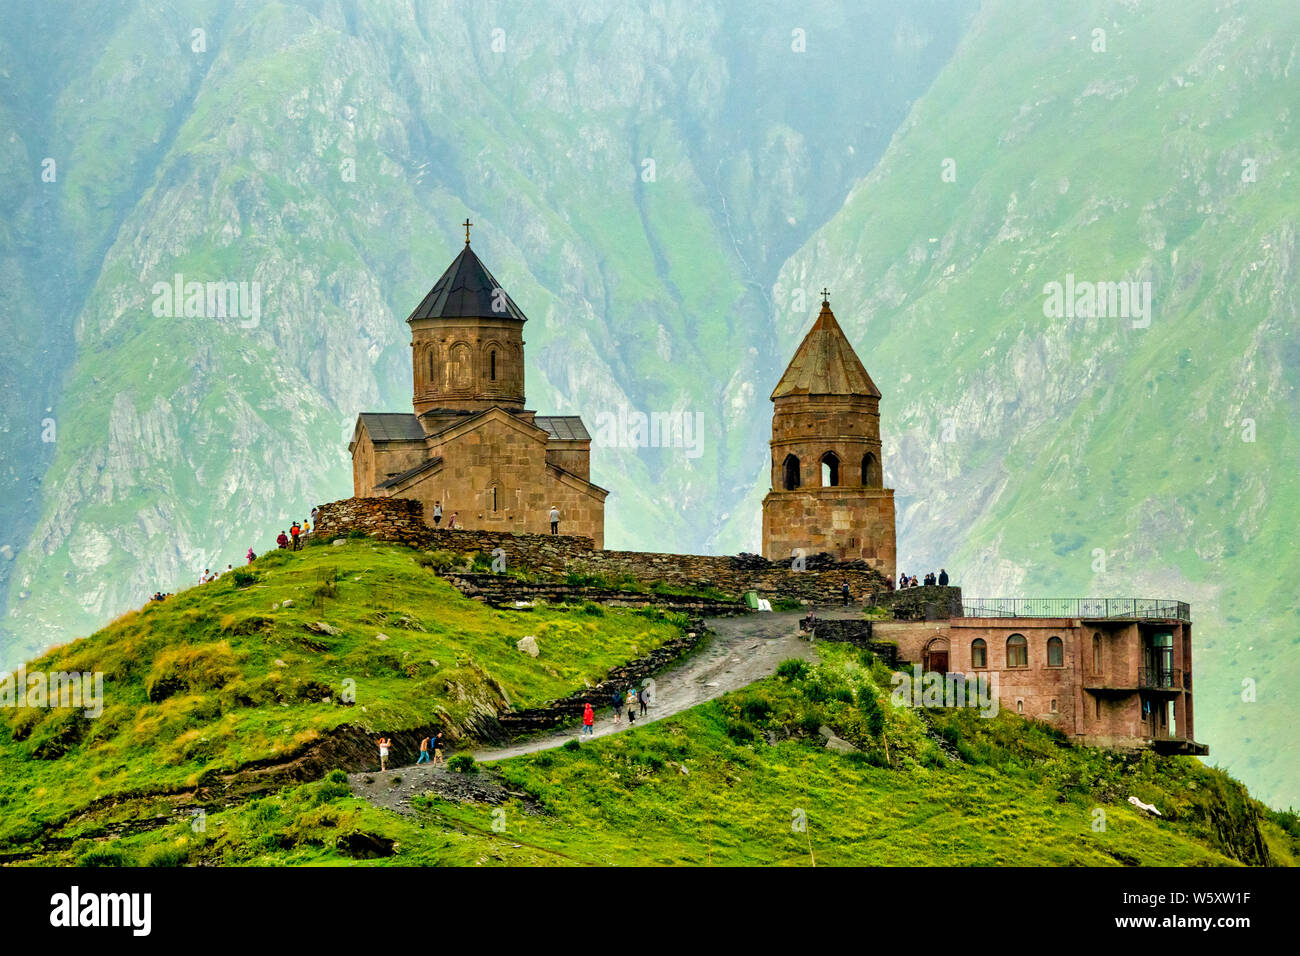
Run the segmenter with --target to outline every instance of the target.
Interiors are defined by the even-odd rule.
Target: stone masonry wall
[[[962,592],[960,587],[928,585],[877,593],[869,603],[891,610],[895,620],[906,621],[944,620],[963,617]]]
[[[696,589],[714,588],[737,597],[752,589],[767,598],[783,597],[818,603],[840,603],[842,583],[849,582],[851,600],[856,603],[888,589],[880,573],[863,562],[808,560],[808,571],[794,571],[788,562],[771,562],[756,555],[734,556],[690,555],[597,549],[590,537],[518,533],[488,530],[436,530],[425,525],[421,501],[396,498],[352,498],[320,505],[313,534],[326,538],[341,537],[356,529],[378,539],[393,541],[418,549],[490,553],[498,547],[504,549],[507,568],[520,568],[560,576],[573,572],[616,576],[625,574],[643,582],[663,582],[674,587]]]

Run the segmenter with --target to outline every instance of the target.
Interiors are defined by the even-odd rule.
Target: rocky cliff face
[[[65,225],[41,255],[22,259],[17,235],[10,244],[31,287],[17,304],[23,328],[45,321],[66,340],[62,352],[28,348],[14,377],[30,383],[57,379],[57,442],[33,445],[37,388],[15,409],[14,481],[40,474],[40,494],[6,519],[14,543],[5,661],[82,631],[161,588],[170,589],[267,545],[282,526],[351,487],[345,447],[357,410],[409,407],[410,373],[404,317],[459,247],[461,219],[474,220],[476,247],[528,313],[529,401],[537,409],[586,414],[698,412],[705,427],[698,448],[599,448],[594,479],[619,490],[611,508],[610,543],[706,546],[737,490],[751,482],[772,355],[767,291],[782,261],[838,204],[847,183],[869,170],[909,105],[948,57],[969,2],[941,3],[915,14],[902,1],[848,14],[827,1],[790,13],[712,3],[649,3],[636,6],[420,4],[402,11],[331,3],[135,5],[111,25],[68,14],[95,61],[82,73],[65,64],[64,39],[41,39],[58,15],[11,12],[9,35],[28,35],[27,67],[60,67],[40,90],[11,74],[5,104],[21,119],[9,144],[15,210],[50,201]],[[40,282],[63,248],[83,272],[56,294]],[[49,147],[62,160],[60,179],[37,190],[35,154]],[[214,309],[209,283],[249,294]],[[831,66],[856,58],[853,84]],[[55,148],[45,146],[44,126],[59,128]]]
[[[1295,609],[1289,515],[1297,502],[1294,106],[1296,14],[1288,4],[1078,3],[1065,13],[1024,0],[879,3],[853,12],[838,4],[717,3],[576,4],[128,4],[110,23],[68,2],[0,12],[0,169],[0,319],[9,342],[0,425],[0,584],[7,586],[3,663],[90,629],[111,615],[263,547],[292,519],[351,490],[345,447],[357,410],[406,408],[410,377],[404,317],[459,248],[461,220],[475,221],[475,247],[528,314],[529,406],[554,413],[700,412],[700,448],[596,448],[592,479],[611,488],[606,541],[615,548],[754,550],[767,471],[768,392],[809,322],[822,286],[884,396],[886,482],[897,490],[901,571],[945,564],[970,594],[1148,592],[1191,600],[1198,618],[1198,728],[1227,764],[1271,800],[1294,800],[1300,769],[1281,758]],[[1147,314],[1048,308],[1046,285],[1151,282]],[[160,299],[178,274],[184,282],[244,284],[258,293],[232,315]],[[1243,681],[1254,681],[1256,702],[1239,704]]]

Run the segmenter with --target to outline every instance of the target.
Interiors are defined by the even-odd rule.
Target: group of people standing
[[[277,546],[282,549],[288,548],[294,551],[300,550],[305,536],[311,532],[312,527],[308,519],[304,519],[301,523],[294,521],[287,532],[282,530],[276,540]]]
[[[923,580],[919,580],[916,576],[901,575],[898,585],[899,589],[919,586],[923,585],[928,586],[947,586],[949,582],[949,577],[945,569],[941,568],[939,573],[930,572],[925,575]]]
[[[615,726],[621,724],[621,714],[625,705],[629,725],[634,725],[638,711],[643,717],[647,712],[649,703],[647,691],[643,690],[639,692],[630,684],[625,691],[616,689],[612,692],[611,699]],[[594,731],[588,729],[594,726],[594,710],[589,702],[584,705],[583,731],[590,736]],[[589,714],[592,722],[588,724]]]

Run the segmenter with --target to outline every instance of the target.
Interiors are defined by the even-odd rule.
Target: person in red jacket
[[[584,707],[582,721],[583,722],[582,733],[590,736],[594,736],[594,710],[590,702],[585,702]]]
[[[286,533],[282,530],[278,536],[276,542],[279,548],[283,549],[289,547],[289,541]]]

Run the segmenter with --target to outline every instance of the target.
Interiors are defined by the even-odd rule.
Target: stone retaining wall
[[[537,708],[515,711],[501,715],[498,719],[503,735],[510,737],[526,735],[553,728],[565,723],[580,720],[586,702],[590,701],[597,711],[609,707],[614,690],[625,691],[629,685],[641,690],[641,681],[657,673],[692,651],[702,643],[708,633],[702,621],[695,621],[682,637],[668,641],[645,656],[611,669],[605,679],[594,686]]]
[[[768,598],[782,597],[823,604],[840,602],[842,583],[849,582],[851,601],[863,602],[872,594],[889,590],[881,574],[863,562],[838,562],[810,557],[807,570],[795,571],[788,562],[772,562],[755,555],[731,556],[692,555],[596,549],[591,538],[581,536],[525,534],[505,531],[433,529],[424,524],[422,502],[397,498],[351,498],[319,506],[314,534],[325,538],[342,537],[354,531],[420,549],[491,553],[498,547],[504,550],[507,568],[520,568],[560,576],[576,572],[616,577],[626,575],[645,583],[661,582],[674,587],[696,590],[714,589],[738,598],[751,589]]]
[[[814,640],[849,643],[870,651],[891,667],[896,665],[899,647],[894,643],[873,640],[873,626],[870,620],[835,619],[821,619],[814,624],[812,636]]]
[[[497,607],[512,607],[516,601],[545,601],[551,603],[581,603],[589,601],[609,606],[641,607],[647,605],[672,611],[683,612],[698,616],[705,614],[710,616],[743,613],[748,610],[744,602],[700,596],[664,594],[653,591],[637,591],[595,586],[571,585],[555,582],[528,583],[509,576],[482,572],[455,572],[447,575],[449,581],[467,596]]]
[[[866,602],[892,611],[895,620],[906,621],[943,620],[963,617],[962,592],[960,587],[932,585],[912,587],[878,593]]]

